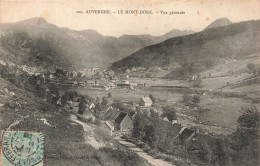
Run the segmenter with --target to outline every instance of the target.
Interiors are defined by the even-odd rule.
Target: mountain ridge
[[[259,44],[260,46],[260,20],[255,21],[249,21],[231,24],[230,25],[207,29],[203,31],[185,36],[175,37],[166,40],[160,43],[145,47],[125,58],[112,64],[111,68],[118,71],[129,68],[130,69],[134,67],[144,67],[148,68],[153,66],[164,67],[174,67],[179,69],[178,73],[185,76],[185,72],[191,74],[200,70],[213,66],[221,58],[237,58],[251,54],[251,53],[260,52]]]
[[[12,33],[27,33],[26,38],[23,38],[24,35],[16,35],[16,38],[22,37],[19,39],[15,39],[9,38],[10,41],[23,40],[26,42],[30,41],[36,48],[27,47],[30,51],[38,49],[38,54],[42,51],[46,53],[41,53],[41,59],[45,60],[48,59],[56,59],[63,64],[68,63],[64,61],[69,61],[70,64],[74,64],[86,67],[103,67],[110,66],[112,63],[125,57],[146,46],[160,42],[167,39],[172,36],[186,35],[188,33],[192,33],[192,31],[176,31],[176,34],[172,33],[168,36],[156,36],[156,37],[149,35],[145,37],[141,35],[126,35],[122,37],[103,36],[103,35],[94,30],[88,29],[80,31],[62,27],[61,28],[53,24],[48,23],[46,19],[39,17],[36,17],[13,23],[4,23],[0,24],[0,30],[2,35],[8,35],[12,36]],[[33,53],[32,57],[39,57]],[[54,64],[60,65],[59,64],[54,62]],[[43,43],[40,46],[39,43]]]

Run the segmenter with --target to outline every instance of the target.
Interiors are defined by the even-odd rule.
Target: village
[[[63,68],[59,67],[42,72],[34,70],[25,66],[17,66],[9,63],[1,62],[6,73],[3,74],[10,74],[10,67],[13,71],[21,69],[27,73],[25,78],[24,88],[33,92],[44,101],[53,104],[57,109],[54,114],[68,117],[73,126],[82,126],[84,133],[85,142],[97,149],[104,147],[114,147],[118,144],[146,159],[151,164],[156,161],[165,165],[178,162],[184,163],[211,162],[212,160],[206,152],[201,156],[202,151],[211,152],[219,145],[211,143],[222,139],[226,136],[235,132],[237,119],[240,115],[228,121],[222,116],[226,111],[221,108],[219,109],[224,111],[219,114],[222,119],[217,119],[216,110],[219,100],[222,100],[222,104],[231,100],[240,101],[240,96],[235,93],[227,92],[226,89],[237,84],[236,80],[253,75],[249,70],[244,70],[242,74],[238,75],[228,71],[223,74],[214,72],[208,73],[196,74],[186,80],[170,80],[148,76],[144,77],[136,76],[136,72],[144,73],[148,70],[144,68],[139,68],[127,69],[119,75],[109,69],[94,68],[90,69]],[[212,87],[212,83],[208,88],[207,82],[216,78],[224,80],[218,86]],[[52,128],[56,126],[46,118],[41,118],[42,123]],[[228,84],[226,84],[226,77],[235,79]],[[12,108],[20,105],[20,103],[13,103],[9,104]],[[157,71],[166,70],[155,67],[149,70]],[[9,93],[9,89],[3,89],[3,92]],[[231,98],[222,95],[236,95]],[[215,105],[208,107],[208,101]],[[215,116],[208,116],[211,112]],[[226,117],[233,116],[234,112]],[[11,91],[12,96],[17,95]],[[223,87],[226,91],[221,91]],[[231,109],[237,109],[239,106]]]
[[[129,71],[126,71],[124,75],[116,77],[113,71],[96,68],[82,72],[82,70],[70,72],[66,72],[62,69],[58,68],[53,73],[43,74],[36,74],[38,79],[37,84],[45,83],[55,85],[60,92],[59,96],[56,97],[55,103],[59,108],[60,113],[65,112],[71,115],[70,119],[75,122],[82,125],[87,135],[87,141],[97,148],[102,147],[106,144],[101,141],[100,135],[96,135],[96,130],[120,142],[125,141],[129,143],[133,142],[135,146],[142,147],[146,141],[133,136],[133,132],[139,132],[135,130],[146,130],[147,125],[142,129],[138,129],[139,122],[134,119],[139,119],[135,116],[142,116],[141,121],[147,118],[155,123],[168,126],[170,132],[171,138],[169,142],[171,146],[176,146],[175,155],[187,159],[188,150],[191,156],[196,156],[200,151],[197,146],[201,140],[197,140],[202,137],[204,141],[217,140],[220,135],[224,132],[217,133],[224,128],[216,127],[218,129],[209,129],[207,125],[200,122],[192,117],[179,112],[173,107],[182,108],[182,112],[193,109],[199,112],[197,104],[200,98],[198,94],[187,95],[184,99],[186,103],[175,103],[174,107],[158,103],[160,99],[150,94],[141,96],[132,100],[123,100],[112,98],[117,93],[128,91],[132,91],[134,93],[147,88],[152,88],[146,83],[138,83],[130,82]],[[191,79],[193,85],[197,83],[200,76],[194,76]],[[156,154],[149,154],[154,157],[160,154],[163,159],[164,152],[160,150]],[[102,96],[95,96],[99,91]],[[183,89],[177,85],[177,89]],[[148,149],[142,148],[144,151]]]

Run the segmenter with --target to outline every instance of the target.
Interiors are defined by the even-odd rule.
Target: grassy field
[[[252,76],[247,73],[243,73],[239,75],[230,76],[220,77],[212,78],[208,78],[202,79],[202,80],[201,84],[200,89],[205,89],[209,90],[210,89],[214,90],[218,89],[227,85],[227,81],[229,84],[236,83],[238,81],[251,77],[249,76]]]
[[[129,78],[129,81],[132,82],[140,84],[144,84],[145,83],[149,85],[150,86],[163,86],[161,85],[166,86],[184,86],[189,87],[191,84],[189,82],[182,80],[172,80],[168,79],[154,78]]]
[[[252,63],[258,65],[260,62],[260,54],[254,54],[243,59],[235,60],[223,60],[223,63],[215,66],[208,70],[204,71],[200,73],[202,77],[208,77],[210,72],[211,76],[216,78],[206,78],[202,79],[201,88],[204,89],[217,89],[227,85],[227,81],[230,84],[238,82],[251,77],[253,75],[246,72],[248,71],[247,64]],[[224,77],[214,77],[217,76],[222,76],[223,73]],[[230,90],[229,88],[225,88],[225,90]]]
[[[82,88],[76,90],[79,94],[88,95],[91,97],[99,97],[101,100],[103,96],[107,97],[108,93],[111,93],[112,95],[111,100],[120,100],[123,102],[128,102],[132,101],[135,103],[139,103],[141,97],[146,96],[153,95],[157,101],[161,103],[161,104],[172,105],[176,102],[180,101],[182,96],[182,94],[178,93],[170,92],[166,90],[165,91],[159,90],[148,89],[144,89],[130,90],[122,88],[123,89],[112,89],[108,91],[104,91],[93,90]]]
[[[209,109],[209,111],[205,112],[203,115],[203,120],[207,122],[212,125],[217,124],[224,127],[228,128],[235,129],[237,125],[237,120],[238,118],[241,114],[240,109],[241,111],[241,107],[246,107],[257,106],[251,102],[251,101],[240,98],[230,97],[219,97],[207,95],[202,97],[199,106],[205,109]]]
[[[163,106],[167,105],[174,106],[175,103],[182,101],[182,96],[186,93],[196,93],[196,90],[216,90],[216,93],[206,93],[206,95],[200,95],[201,99],[198,107],[209,111],[204,111],[201,115],[202,121],[206,124],[216,126],[221,126],[230,129],[235,129],[237,125],[237,120],[241,113],[241,107],[249,107],[258,106],[258,104],[253,102],[255,97],[260,95],[259,84],[253,84],[235,87],[229,86],[225,87],[227,83],[231,84],[240,82],[253,76],[247,72],[247,64],[252,63],[257,64],[260,59],[260,54],[254,54],[256,55],[249,56],[243,59],[235,60],[223,60],[223,64],[220,64],[204,72],[200,73],[203,78],[200,87],[180,90],[163,88],[156,88],[151,86],[180,86],[191,87],[192,83],[184,80],[172,80],[157,78],[129,78],[129,81],[140,84],[146,83],[148,87],[135,90],[121,89],[118,88],[107,91],[103,91],[91,90],[82,88],[76,90],[81,94],[86,94],[92,97],[99,97],[100,99],[109,93],[113,94],[111,100],[120,100],[124,102],[134,101],[134,103],[138,103],[140,98],[144,96],[153,95],[155,98],[158,105]],[[207,78],[210,74],[214,78]],[[185,114],[185,111],[178,113]],[[220,87],[224,87],[221,92]],[[224,77],[217,77],[222,76],[223,72]]]

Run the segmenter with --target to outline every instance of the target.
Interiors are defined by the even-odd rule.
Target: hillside
[[[89,30],[77,31],[66,28],[61,28],[65,33],[76,40],[80,43],[79,45],[87,49],[88,54],[92,55],[100,60],[102,67],[105,63],[105,65],[110,65],[114,62],[119,60],[135,52],[144,47],[161,42],[172,37],[181,36],[194,33],[191,31],[187,31],[173,30],[161,36],[141,35],[123,35],[119,37],[104,36],[93,30]]]
[[[185,31],[173,30],[161,36],[141,35],[124,35],[118,38],[108,36],[104,36],[93,30],[87,29],[89,30],[78,31],[66,28],[61,28],[49,23],[44,18],[37,17],[14,23],[6,23],[0,24],[0,39],[2,44],[1,47],[1,53],[6,55],[6,58],[24,62],[33,60],[36,63],[41,64],[43,63],[56,65],[60,66],[74,64],[89,67],[105,67],[111,65],[112,63],[125,57],[146,46],[160,42],[172,37],[185,35],[193,33],[192,31]]]
[[[234,59],[247,56],[248,55],[260,52],[260,20],[256,21],[250,21],[232,24],[227,26],[217,27],[213,29],[207,29],[201,32],[185,36],[177,37],[172,38],[160,43],[146,47],[123,59],[113,64],[111,68],[120,71],[124,71],[126,68],[141,67],[149,68],[155,66],[171,69],[166,77],[169,78],[176,78],[185,77],[192,74],[209,68],[217,64],[222,59]]]

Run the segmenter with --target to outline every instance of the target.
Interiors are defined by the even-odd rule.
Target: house
[[[73,97],[73,101],[78,102],[80,101],[81,97]]]
[[[122,112],[120,112],[116,118],[114,122],[115,122],[115,125],[116,129],[122,131],[120,132],[124,132],[129,133],[133,128],[133,120],[128,113]]]
[[[86,82],[87,86],[92,86],[99,85],[98,81],[96,80],[87,80],[87,84]]]
[[[50,80],[54,79],[54,75],[52,74],[50,74],[49,77],[49,79],[52,79]]]
[[[61,96],[56,103],[56,104],[61,106],[62,105],[61,100]]]
[[[92,102],[93,103],[89,104],[89,109],[91,110],[95,108],[95,104]]]
[[[117,109],[110,109],[103,114],[103,118],[108,121],[114,121],[119,114],[121,112]]]
[[[78,82],[77,81],[69,80],[65,80],[63,83],[63,85],[70,86],[77,86],[78,84]]]
[[[80,81],[82,82],[79,82],[79,86],[80,86],[84,87],[86,83],[84,81]]]
[[[111,88],[109,86],[105,85],[95,85],[94,87],[93,85],[91,89],[100,90],[108,90]]]
[[[113,109],[113,107],[109,105],[106,106],[106,107],[102,109],[102,112],[103,114],[107,112],[108,110]]]
[[[193,129],[188,128],[184,127],[183,127],[178,134],[174,139],[174,141],[178,142],[184,144],[182,143],[186,143],[190,141],[191,141],[192,138],[196,135],[196,131]],[[179,124],[174,124],[177,125]]]
[[[122,80],[121,82],[124,84],[129,84],[131,83],[127,80]]]
[[[105,133],[109,134],[107,135],[113,136],[113,131],[114,133],[115,128],[113,124],[114,123],[108,122],[110,121],[105,121],[101,126],[102,129],[104,129]]]
[[[111,88],[114,89],[112,88],[116,88],[116,85],[113,83],[108,83],[107,85]]]
[[[122,88],[126,87],[130,87],[132,85],[128,84],[122,83],[124,84],[120,83],[118,84],[117,85],[117,86]]]
[[[72,110],[73,113],[78,113],[79,107],[73,107]]]
[[[109,77],[110,76],[114,76],[114,71],[110,70],[108,72]]]
[[[151,97],[142,97],[140,100],[140,105],[146,107],[151,107],[153,103],[151,99],[149,98]]]
[[[104,89],[106,90],[110,90],[110,86],[106,85],[103,85]]]
[[[79,107],[79,103],[81,102],[73,102],[72,106],[72,110],[74,113],[78,113]]]

